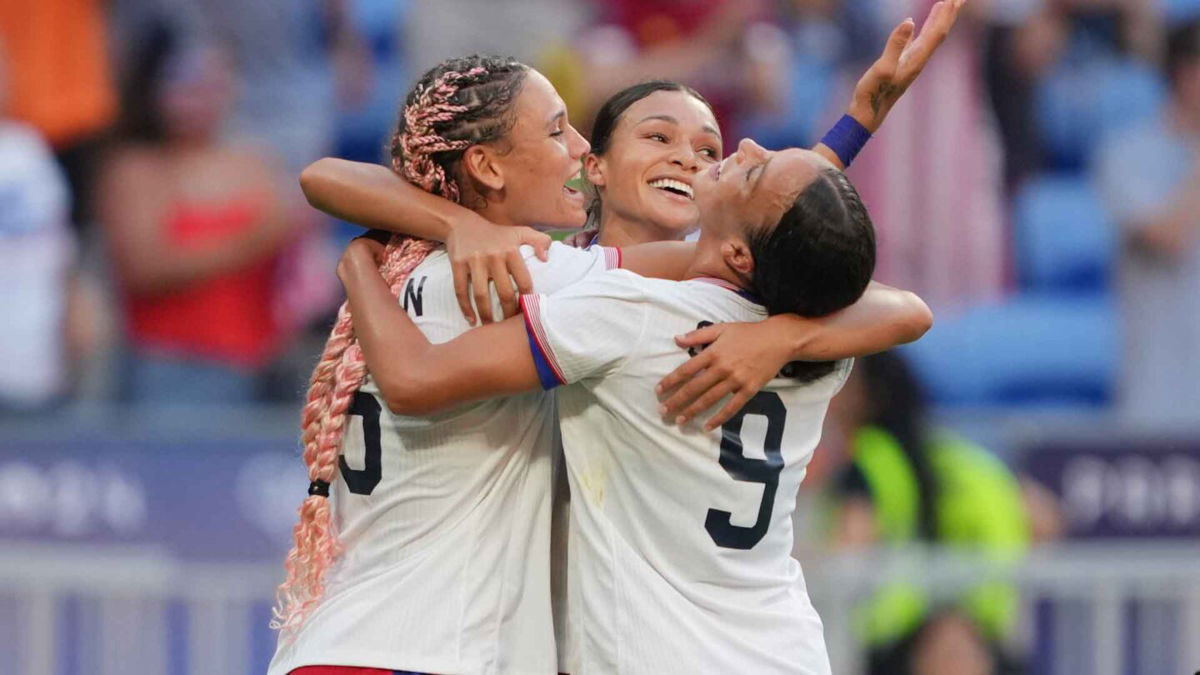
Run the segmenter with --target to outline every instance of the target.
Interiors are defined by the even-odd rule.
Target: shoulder
[[[623,301],[640,302],[648,299],[655,294],[653,281],[626,270],[612,269],[604,272],[592,275],[568,287],[550,295],[551,298],[588,298]]]

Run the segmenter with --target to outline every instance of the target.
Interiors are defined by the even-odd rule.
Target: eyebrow
[[[551,117],[548,123],[548,127],[552,127],[556,125],[558,121],[566,116],[566,112],[565,108],[559,110],[555,115]]]
[[[640,120],[638,123],[639,124],[652,120],[658,120],[667,122],[672,124],[679,125],[679,121],[673,116],[662,114],[664,115],[654,115],[648,116]],[[704,124],[702,127],[703,131],[715,135],[720,140],[722,139],[722,135],[718,129],[708,124]]]

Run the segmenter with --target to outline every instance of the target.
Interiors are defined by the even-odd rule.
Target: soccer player
[[[660,418],[653,385],[687,358],[674,336],[708,322],[754,321],[783,312],[820,317],[852,304],[866,290],[874,265],[874,232],[870,219],[846,177],[817,153],[797,149],[773,153],[744,140],[735,154],[698,177],[694,185],[702,216],[701,235],[682,282],[647,279],[623,270],[599,274],[556,293],[523,296],[523,316],[470,331],[448,342],[432,345],[391,296],[376,269],[378,244],[362,238],[351,245],[339,266],[362,349],[386,406],[399,414],[428,414],[467,401],[570,385],[559,392],[558,405],[572,494],[570,548],[571,620],[577,650],[572,673],[824,673],[830,671],[819,620],[808,599],[798,563],[792,557],[791,513],[829,401],[847,377],[849,362],[812,365],[774,381],[719,429],[679,428]]]
[[[277,623],[283,629],[269,673],[337,673],[340,666],[441,673],[547,673],[556,670],[548,577],[550,455],[555,439],[551,398],[543,394],[509,397],[463,407],[427,420],[394,417],[380,407],[344,310],[316,370],[304,413],[305,458],[312,482],[290,555]],[[563,184],[575,174],[588,144],[568,123],[564,104],[544,76],[515,61],[490,56],[448,60],[426,73],[409,95],[392,146],[394,170],[425,189],[477,209],[490,220],[513,227],[542,223],[577,226],[585,219],[582,198]],[[446,341],[470,328],[457,306],[446,254],[418,241],[388,247],[388,272],[402,302],[432,339]],[[585,251],[556,245],[547,262],[529,260],[529,272],[538,288],[558,289],[616,264],[615,250],[599,248]]]

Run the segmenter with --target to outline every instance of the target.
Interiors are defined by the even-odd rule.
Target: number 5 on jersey
[[[344,456],[340,455],[338,459],[340,471],[351,494],[370,495],[382,478],[381,463],[380,417],[381,407],[376,397],[361,391],[356,391],[351,405],[348,411],[349,416],[361,417],[364,443],[364,468],[355,470],[349,466]]]

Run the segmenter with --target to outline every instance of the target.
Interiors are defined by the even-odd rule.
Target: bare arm
[[[184,247],[170,245],[167,240],[166,225],[169,194],[156,161],[147,155],[128,153],[116,158],[104,175],[99,204],[99,216],[104,225],[118,273],[127,289],[140,294],[164,294],[245,266],[275,251],[292,228],[268,180],[262,180],[264,201],[267,205],[261,217],[251,226],[210,246]]]
[[[353,318],[354,330],[368,367],[388,408],[396,414],[427,415],[462,402],[540,389],[540,385],[523,320],[517,317],[469,331],[449,342],[436,345],[430,343],[391,294],[378,269],[374,250],[379,244],[359,239],[349,246],[338,267],[338,274],[346,290]]]
[[[473,325],[476,317],[471,301],[474,296],[482,321],[487,322],[500,319],[492,316],[488,282],[494,283],[505,317],[518,314],[517,295],[535,292],[532,280],[518,248],[530,244],[544,261],[551,238],[531,228],[497,226],[470,209],[418,188],[383,166],[325,157],[306,167],[300,177],[300,184],[310,205],[332,216],[370,228],[446,243],[454,278],[457,299],[465,318]]]
[[[872,282],[867,292],[852,306],[826,317],[811,319],[790,315],[776,315],[761,323],[716,324],[676,339],[681,348],[702,348],[702,352],[682,365],[660,382],[656,390],[665,397],[662,406],[663,416],[684,423],[732,393],[730,400],[704,424],[709,430],[725,422],[791,361],[828,361],[876,353],[920,338],[932,324],[932,314],[923,301],[913,293]]]

